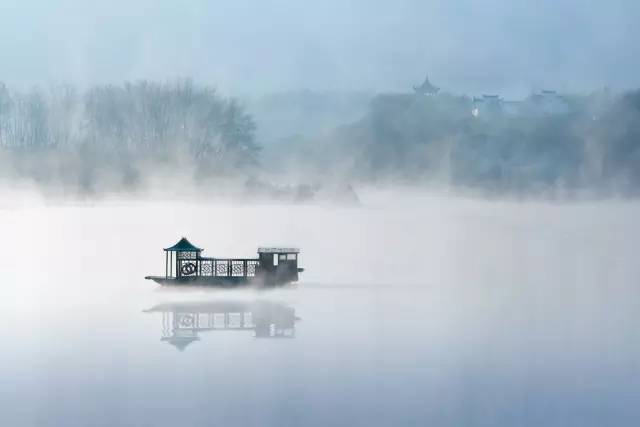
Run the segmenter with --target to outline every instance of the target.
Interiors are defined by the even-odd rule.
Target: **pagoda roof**
[[[199,248],[195,246],[191,243],[184,237],[182,237],[177,243],[172,246],[168,248],[164,248],[165,251],[191,251],[200,252],[204,249]]]
[[[438,92],[439,88],[431,84],[429,80],[428,76],[426,76],[424,82],[419,86],[413,86],[414,90],[418,93],[434,94]]]

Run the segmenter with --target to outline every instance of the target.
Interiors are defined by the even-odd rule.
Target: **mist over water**
[[[361,206],[343,207],[324,204],[236,204],[124,200],[107,202],[45,204],[26,197],[21,205],[0,208],[0,268],[4,274],[0,297],[5,347],[0,354],[0,400],[5,425],[441,425],[633,425],[638,416],[639,361],[637,280],[640,270],[632,249],[640,236],[637,221],[640,207],[633,201],[564,204],[499,202],[398,189],[361,191]],[[297,285],[275,290],[170,291],[142,279],[146,275],[163,273],[163,249],[185,235],[211,256],[252,256],[259,245],[295,245],[301,247],[300,265],[305,268]],[[211,325],[181,350],[162,338],[173,333],[163,316],[195,316]],[[245,330],[217,330],[225,311],[229,325],[246,325]],[[288,338],[261,338],[281,331]]]
[[[637,243],[640,239],[640,43],[640,1],[519,0],[275,1],[212,1],[113,0],[106,2],[7,0],[0,2],[0,418],[0,427],[117,426],[479,426],[636,427],[640,418],[640,359]],[[144,277],[165,275],[165,251],[183,236],[206,251],[196,264],[218,274],[219,259],[236,258],[225,266],[228,280],[248,277],[258,247],[300,247],[277,272],[295,273],[294,262],[304,269],[297,284],[273,288],[163,288]]]

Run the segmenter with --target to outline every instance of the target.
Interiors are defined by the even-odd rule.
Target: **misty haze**
[[[69,0],[27,1],[0,4],[0,307],[5,341],[0,357],[0,426],[635,426],[640,418],[640,364],[637,242],[640,238],[640,104],[638,3],[626,0],[589,4],[575,0],[529,2],[489,0],[367,2],[221,1],[115,1],[96,4]]]

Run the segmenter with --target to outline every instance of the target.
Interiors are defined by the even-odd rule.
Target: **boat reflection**
[[[200,340],[199,333],[210,331],[253,331],[256,338],[295,338],[295,322],[300,319],[295,316],[295,309],[282,303],[267,301],[254,301],[250,302],[234,301],[210,301],[208,302],[180,302],[160,304],[144,311],[148,313],[162,313],[162,339],[182,351],[192,342]]]

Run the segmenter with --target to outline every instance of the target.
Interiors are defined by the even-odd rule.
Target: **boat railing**
[[[255,277],[259,263],[259,259],[237,258],[215,258],[199,257],[197,260],[197,271],[195,272],[198,276],[209,277]]]

